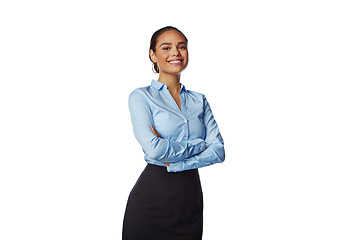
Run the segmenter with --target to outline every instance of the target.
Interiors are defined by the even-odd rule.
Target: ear
[[[157,60],[155,52],[151,49],[149,50],[149,54],[151,58],[151,59],[153,62],[157,62]]]

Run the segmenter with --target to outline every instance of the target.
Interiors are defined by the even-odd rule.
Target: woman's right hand
[[[158,138],[163,138],[161,136],[156,130],[153,126],[150,126],[151,130]]]
[[[151,130],[156,136],[156,137],[161,138],[163,138],[161,136],[156,130],[153,126],[150,126]],[[170,163],[165,162],[163,163],[167,166],[170,166]]]

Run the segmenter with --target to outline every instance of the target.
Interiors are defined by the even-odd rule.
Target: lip
[[[182,65],[183,61],[183,59],[177,58],[178,59],[173,59],[168,61],[169,64],[174,66],[181,65]]]

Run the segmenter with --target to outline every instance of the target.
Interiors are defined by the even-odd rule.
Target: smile
[[[169,64],[174,65],[179,65],[184,61],[180,59],[177,60],[172,60],[168,61]]]

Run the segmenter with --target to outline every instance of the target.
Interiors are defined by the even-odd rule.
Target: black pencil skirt
[[[203,227],[203,198],[201,184],[197,169],[182,171],[184,172],[167,172],[166,167],[164,167],[148,164],[138,179],[129,196],[125,212],[123,224],[123,240],[201,240]]]

